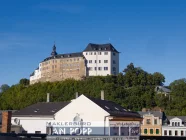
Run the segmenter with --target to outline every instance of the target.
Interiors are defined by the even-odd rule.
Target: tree
[[[156,85],[158,85],[162,86],[165,81],[165,79],[164,75],[160,74],[162,73],[156,72],[153,74],[154,84]]]
[[[4,92],[8,90],[10,87],[9,85],[5,84],[4,84],[0,86],[0,92]]]
[[[11,109],[18,110],[34,103],[46,101],[46,93],[50,93],[52,102],[69,101],[75,98],[75,92],[78,92],[79,94],[83,94],[87,96],[96,98],[100,98],[100,94],[101,90],[105,90],[105,100],[110,100],[115,102],[123,106],[124,108],[133,110],[134,111],[138,111],[145,107],[149,107],[150,108],[156,105],[165,106],[167,112],[172,113],[178,112],[176,105],[180,107],[184,108],[186,104],[179,103],[174,101],[168,102],[167,98],[163,99],[167,102],[162,104],[160,98],[155,98],[155,93],[154,89],[156,85],[154,83],[160,83],[164,81],[164,76],[160,73],[151,74],[138,67],[135,67],[133,63],[132,63],[127,66],[124,73],[121,73],[116,76],[98,76],[86,77],[82,80],[77,81],[73,79],[69,79],[61,81],[55,82],[46,82],[38,83],[28,86],[29,80],[25,78],[20,80],[19,84],[11,86],[11,88],[2,93],[0,97],[0,109],[5,110]],[[186,113],[186,108],[185,110],[181,110],[182,114]],[[174,108],[175,112],[170,112],[171,108]],[[178,99],[179,97],[175,97],[173,98]],[[173,106],[168,106],[171,104]]]
[[[25,78],[24,78],[20,80],[19,84],[26,86],[29,85],[29,80]]]

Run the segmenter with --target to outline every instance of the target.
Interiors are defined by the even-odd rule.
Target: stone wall
[[[61,58],[49,60],[41,63],[41,78],[37,80],[31,81],[30,80],[30,84],[33,84],[39,82],[45,82],[50,81],[48,82],[61,81],[67,79],[72,78],[76,80],[80,80],[84,77],[86,76],[86,66],[85,59],[82,57],[76,57],[72,58]]]

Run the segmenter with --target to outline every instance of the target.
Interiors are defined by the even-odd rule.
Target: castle
[[[59,54],[56,52],[56,48],[55,43],[50,57],[48,57],[41,62],[40,61],[39,66],[30,76],[30,84],[33,84],[38,82],[42,82],[51,81],[49,82],[60,81],[66,79],[72,78],[77,80],[81,80],[83,77],[92,76],[98,76],[117,75],[119,72],[119,53],[110,43],[106,44],[95,44],[89,43],[88,45],[83,52],[64,54]]]

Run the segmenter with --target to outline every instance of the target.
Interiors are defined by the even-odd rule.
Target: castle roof
[[[89,43],[85,50],[84,51],[84,52],[91,51],[110,51],[114,52],[119,53],[112,45],[112,44],[109,43],[105,44],[97,44]]]
[[[70,58],[79,57],[83,57],[83,56],[82,52],[78,52],[76,53],[72,53],[64,54],[60,54],[53,56],[45,58],[42,62],[52,59],[65,58]]]

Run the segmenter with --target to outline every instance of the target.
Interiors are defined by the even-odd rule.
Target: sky
[[[58,53],[82,52],[89,43],[94,43],[98,44],[111,43],[120,52],[120,72],[131,62],[137,67],[140,67],[149,73],[160,72],[165,76],[166,80],[165,85],[169,84],[175,80],[186,77],[186,0],[77,0],[18,0],[8,0],[4,1],[0,0],[0,5],[0,84],[6,84],[10,85],[17,84],[21,78],[29,78],[29,76],[44,58],[50,56],[54,42],[55,42]]]

